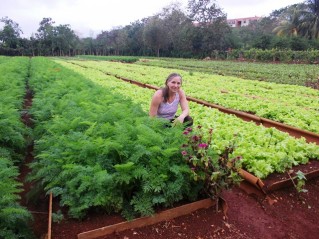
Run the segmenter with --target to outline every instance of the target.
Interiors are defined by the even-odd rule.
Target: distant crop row
[[[181,70],[189,72],[200,72],[217,75],[226,76],[233,76],[245,79],[285,84],[289,84],[305,86],[307,82],[317,81],[319,76],[319,69],[318,65],[304,64],[281,64],[245,62],[225,61],[208,61],[200,60],[168,58],[154,59],[142,59],[138,62],[136,64],[142,65],[155,66]]]
[[[120,62],[133,63],[139,60],[140,58],[141,57],[133,56],[97,56],[99,57],[92,55],[77,55],[79,56],[74,56],[79,59],[90,60],[98,60],[115,61]]]

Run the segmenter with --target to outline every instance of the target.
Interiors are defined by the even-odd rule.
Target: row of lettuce
[[[304,86],[309,84],[311,82],[317,82],[319,74],[319,70],[317,64],[278,64],[251,62],[225,61],[220,61],[185,59],[180,59],[163,58],[159,59],[142,59],[135,64],[163,67],[184,70],[190,72],[195,72],[195,71],[212,74],[226,76],[232,76],[252,80],[256,80],[266,82],[271,82],[283,84],[298,85]]]
[[[229,108],[251,113],[261,117],[284,123],[298,128],[316,133],[319,133],[319,91],[314,89],[300,86],[279,84],[255,81],[248,81],[233,77],[227,77],[195,72],[191,74],[188,72],[180,70],[148,66],[141,66],[133,64],[125,64],[113,62],[101,61],[70,61],[73,63],[103,71],[103,72],[115,75],[160,87],[164,84],[165,77],[173,71],[178,72],[183,76],[183,88],[187,93],[187,95]]]
[[[26,140],[30,134],[26,126],[22,123],[20,114],[23,104],[23,97],[25,93],[25,82],[28,75],[29,59],[21,57],[11,58],[0,57],[0,62],[0,136],[0,223],[0,238],[12,239],[21,238],[26,238],[31,237],[32,233],[29,229],[29,222],[32,218],[31,214],[26,208],[21,206],[20,202],[21,200],[19,194],[22,190],[22,185],[17,179],[19,175],[19,166],[23,163],[25,150],[27,144]]]
[[[279,83],[305,86],[312,82],[318,82],[319,70],[317,64],[267,64],[258,62],[232,61],[201,60],[194,59],[172,58],[137,57],[125,56],[104,56],[80,55],[76,59],[112,61],[134,63],[140,65],[154,66],[182,70],[189,72],[199,72],[217,75],[228,76],[233,76],[245,79]]]

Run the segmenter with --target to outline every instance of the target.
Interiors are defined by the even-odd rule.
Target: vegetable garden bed
[[[24,183],[23,201],[34,216],[33,230],[38,238],[47,233],[48,217],[48,195],[54,192],[53,208],[54,218],[60,215],[56,213],[59,209],[66,218],[59,223],[55,221],[52,226],[52,238],[76,238],[78,234],[124,221],[124,217],[116,213],[125,205],[125,200],[131,200],[130,204],[136,207],[138,213],[149,215],[153,207],[158,211],[179,204],[193,193],[190,188],[197,192],[189,177],[192,173],[180,154],[182,139],[175,141],[171,139],[179,139],[174,133],[182,134],[178,129],[171,129],[166,132],[156,131],[156,121],[149,121],[142,109],[147,101],[137,98],[142,92],[135,88],[126,94],[127,98],[122,98],[121,89],[127,87],[124,82],[119,83],[112,77],[107,78],[110,82],[107,89],[93,77],[89,80],[43,58],[32,58],[29,84],[35,97],[31,107],[32,119],[23,112],[22,117],[25,124],[34,127],[35,148],[30,144],[24,165],[21,169],[20,179],[24,181],[26,175],[31,174],[32,183]],[[200,209],[188,215],[168,220],[149,226],[114,233],[108,237],[131,238],[200,238],[225,237],[230,238],[253,237],[259,232],[266,236],[265,224],[272,229],[269,238],[279,234],[282,238],[299,237],[305,228],[310,238],[318,228],[313,222],[313,212],[317,214],[318,202],[317,178],[305,185],[311,190],[304,194],[299,194],[294,190],[288,196],[294,195],[299,199],[288,203],[296,209],[303,209],[302,221],[308,223],[300,229],[290,220],[282,221],[278,211],[286,215],[288,209],[285,204],[280,204],[280,200],[290,201],[287,195],[278,196],[283,189],[269,195],[275,203],[270,206],[264,197],[251,198],[240,188],[236,187],[222,194],[229,208],[224,208],[225,215],[221,212],[216,212],[214,206],[204,210]],[[300,140],[295,140],[271,130],[261,128],[252,128],[257,135],[259,130],[264,132],[268,140],[255,144],[266,149],[276,145],[280,149],[285,146],[279,143],[287,141],[287,156],[305,163],[312,155],[316,155],[316,146],[311,146]],[[213,147],[217,150],[224,148],[235,135],[231,132],[229,137],[222,132],[216,132],[221,136]],[[32,195],[26,196],[28,188],[40,186],[38,200],[32,200]],[[203,115],[209,116],[213,112],[199,107],[198,116]],[[262,214],[260,208],[276,214],[275,220],[268,214]],[[295,227],[287,227],[291,231],[286,230],[286,225],[278,224],[278,220],[283,223],[288,221]],[[172,149],[161,148],[157,145],[169,145]],[[250,221],[251,228],[240,224]],[[235,218],[249,213],[249,218]],[[222,124],[227,123],[221,115],[214,119],[222,118]],[[121,187],[128,198],[122,197]],[[238,203],[245,207],[245,211],[238,207]],[[245,146],[244,136],[240,142]],[[247,146],[240,150],[250,150]],[[24,103],[31,104],[27,98]],[[119,107],[127,110],[118,111]],[[237,124],[234,120],[229,124]],[[156,202],[151,205],[146,205],[151,202]],[[273,209],[280,205],[277,211]],[[129,192],[135,193],[130,197]]]

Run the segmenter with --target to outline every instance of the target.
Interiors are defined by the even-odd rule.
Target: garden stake
[[[48,237],[46,238],[51,239],[51,226],[52,222],[51,224],[52,220],[52,192],[50,192],[49,201],[49,210],[48,225]]]

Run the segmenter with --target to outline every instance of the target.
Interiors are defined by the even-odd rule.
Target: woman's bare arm
[[[152,98],[150,106],[149,115],[151,117],[155,117],[157,114],[158,108],[160,104],[162,101],[162,92],[163,91],[159,90],[155,92]]]
[[[187,99],[184,91],[183,90],[179,90],[180,99],[180,103],[182,111],[182,114],[176,119],[179,121],[182,123],[183,123],[185,117],[189,115],[189,107]]]

